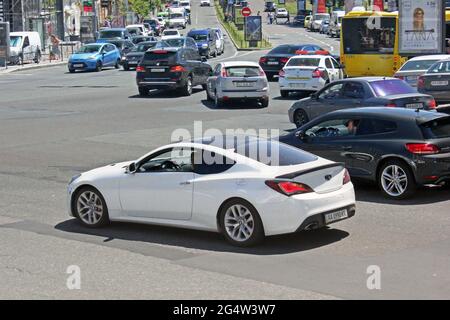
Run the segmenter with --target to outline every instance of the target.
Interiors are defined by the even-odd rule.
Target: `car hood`
[[[92,56],[97,56],[100,54],[96,53],[76,53],[71,55],[71,59],[78,59],[80,60],[87,59]]]
[[[134,161],[128,161],[124,162],[116,163],[97,168],[91,170],[86,172],[82,173],[82,176],[83,180],[89,180],[91,181],[115,176],[124,172],[125,171],[125,167],[132,163]]]

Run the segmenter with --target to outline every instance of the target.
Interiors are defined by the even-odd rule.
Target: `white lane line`
[[[305,36],[314,41],[316,41],[323,44],[328,47],[329,47],[331,51],[334,51],[334,47],[328,43],[311,36],[307,34],[305,34]]]

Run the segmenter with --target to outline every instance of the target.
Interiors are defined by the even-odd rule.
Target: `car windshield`
[[[150,20],[149,19],[148,24],[152,26],[156,26],[157,24],[158,23],[154,20]]]
[[[188,36],[192,37],[195,41],[206,41],[207,39],[207,35],[205,34],[192,34]]]
[[[440,61],[436,59],[434,60],[427,60],[413,61],[409,61],[399,70],[402,71],[407,71],[424,70],[428,70],[435,62]]]
[[[173,13],[171,14],[170,15],[170,19],[178,19],[183,18],[183,14],[179,13]]]
[[[122,31],[118,30],[103,30],[99,31],[99,38],[106,39],[118,38],[122,38]]]
[[[225,68],[227,76],[230,77],[256,77],[260,75],[260,72],[259,67],[253,66],[240,66],[236,67],[231,67]]]
[[[291,58],[287,64],[288,67],[293,67],[300,66],[315,67],[319,65],[320,61],[320,59],[318,58]]]
[[[174,47],[182,47],[184,44],[184,39],[169,39],[165,41],[169,46]]]
[[[427,73],[429,74],[436,73],[449,73],[450,71],[450,61],[441,61],[437,63],[436,63],[431,67],[430,68]]]
[[[240,135],[234,136],[215,136],[202,139],[194,142],[211,145],[220,148],[228,150],[232,150],[236,153],[269,166],[286,166],[297,165],[315,161],[318,159],[315,155],[309,153],[302,150],[285,144],[278,141],[265,139],[252,136]]]
[[[382,80],[370,82],[370,85],[375,92],[377,96],[381,97],[390,95],[403,94],[418,93],[415,89],[405,82],[401,80],[397,80],[391,79],[393,80]]]
[[[296,54],[296,51],[303,50],[304,47],[305,49],[305,46],[300,45],[292,46],[282,45],[273,49],[269,52],[269,56],[271,54],[292,54],[292,55]]]
[[[148,43],[140,44],[132,51],[139,52],[143,52],[147,51],[147,50],[155,47],[157,43],[155,42],[153,43]]]
[[[127,29],[130,34],[134,35],[141,34],[141,30],[138,28],[130,28],[128,29]]]
[[[450,136],[450,117],[446,116],[448,117],[443,117],[426,123],[421,125],[422,130],[425,138],[428,139],[449,138]]]
[[[22,37],[20,36],[10,36],[10,46],[12,47],[16,47],[20,46],[21,40]]]
[[[168,36],[177,35],[178,35],[178,31],[176,30],[166,30],[165,32],[164,30],[164,35]]]
[[[314,20],[329,20],[330,16],[325,14],[318,14],[314,15]]]
[[[82,47],[75,53],[96,53],[100,51],[101,45],[87,45]]]
[[[123,44],[123,42],[121,41],[109,41],[107,42],[113,44],[118,48],[122,48]]]

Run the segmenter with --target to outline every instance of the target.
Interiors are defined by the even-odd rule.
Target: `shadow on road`
[[[149,91],[149,92],[147,96],[141,96],[138,94],[130,96],[127,98],[134,99],[148,99],[155,98],[164,99],[169,98],[167,99],[182,98],[186,98],[186,97],[173,90],[162,90],[157,89]],[[197,94],[205,90],[198,88],[193,88],[192,92],[192,96],[193,95]]]
[[[83,226],[75,219],[71,219],[60,223],[54,227],[58,230],[74,234],[95,236],[106,238],[104,241],[109,246],[114,246],[114,240],[122,240],[180,247],[213,251],[238,253],[260,255],[271,255],[284,254],[296,252],[306,251],[329,245],[339,241],[349,236],[347,232],[336,229],[330,229],[326,228],[314,231],[303,232],[294,234],[268,237],[261,245],[251,248],[243,248],[235,247],[230,244],[218,233],[191,230],[151,225],[147,225],[128,223],[120,223],[116,222],[99,229],[90,229]]]
[[[213,101],[209,101],[205,99],[201,101],[202,105],[212,110],[233,110],[254,109],[263,109],[259,103],[255,102],[234,101],[227,103],[226,103],[220,108],[216,108]]]

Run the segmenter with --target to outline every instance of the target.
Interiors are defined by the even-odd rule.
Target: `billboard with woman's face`
[[[444,9],[444,4],[442,0],[405,0],[399,2],[399,50],[401,54],[406,54],[410,55],[417,54],[442,53],[443,47],[443,43]]]

